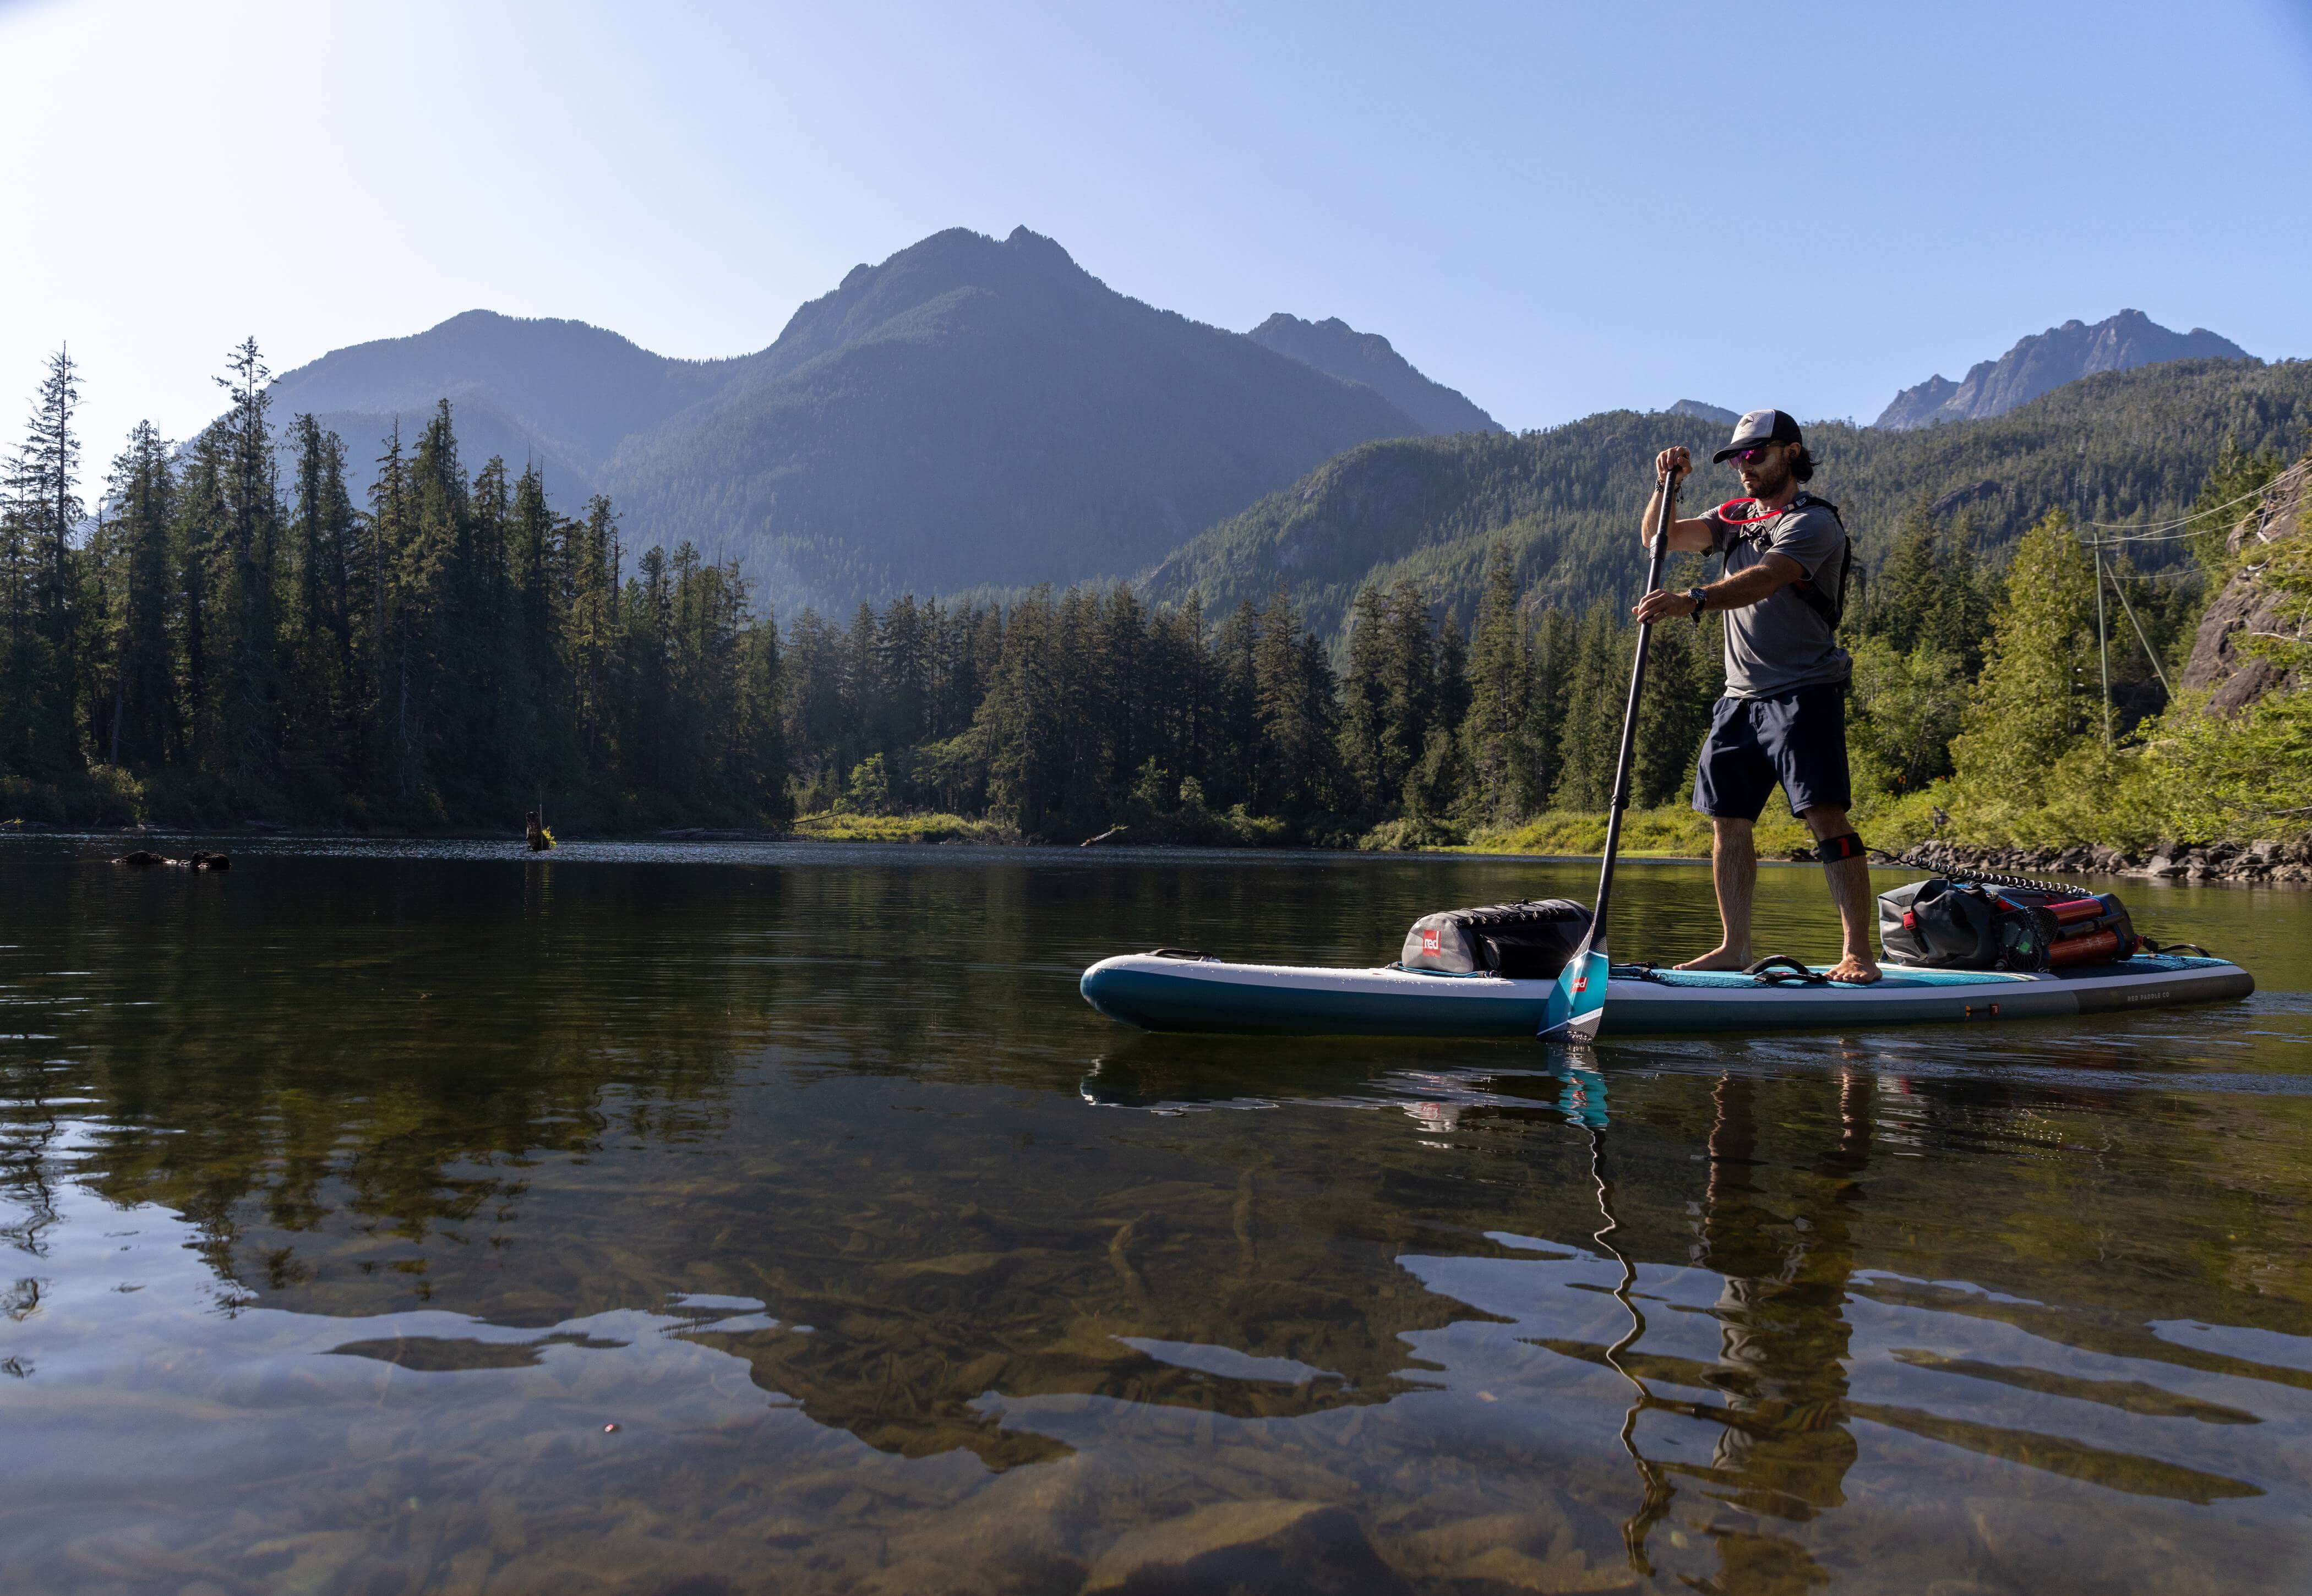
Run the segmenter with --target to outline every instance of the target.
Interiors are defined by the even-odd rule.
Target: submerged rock
[[[1239,1590],[1279,1596],[1396,1596],[1411,1589],[1377,1554],[1353,1516],[1343,1508],[1307,1501],[1258,1500],[1217,1504],[1123,1537],[1094,1564],[1083,1596],[1112,1592],[1120,1596],[1182,1596]]]

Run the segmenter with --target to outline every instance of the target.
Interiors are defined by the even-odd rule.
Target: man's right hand
[[[1694,468],[1689,450],[1679,445],[1661,450],[1656,458],[1657,487],[1640,526],[1640,539],[1650,543],[1654,535],[1653,519],[1661,506],[1665,494],[1674,496],[1678,484]],[[1713,546],[1712,525],[1707,519],[1677,519],[1668,526],[1668,549],[1680,552],[1707,552]]]

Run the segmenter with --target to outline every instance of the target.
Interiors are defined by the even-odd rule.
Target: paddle
[[[1585,1043],[1594,1039],[1602,1023],[1608,983],[1607,911],[1624,813],[1628,806],[1636,721],[1650,647],[1651,622],[1640,623],[1619,747],[1606,843],[1590,929],[1563,971],[1550,995],[1539,1036],[1547,1039]],[[1677,484],[1674,475],[1665,475],[1661,484],[1645,590],[1650,593],[1660,586],[1667,551],[1668,528],[1673,519]]]

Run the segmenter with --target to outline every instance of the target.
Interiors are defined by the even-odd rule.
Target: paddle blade
[[[1584,1043],[1595,1039],[1602,1022],[1609,974],[1608,954],[1603,943],[1586,940],[1566,964],[1549,996],[1544,1021],[1538,1033],[1541,1039]]]

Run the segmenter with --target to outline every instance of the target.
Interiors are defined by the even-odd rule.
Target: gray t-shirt
[[[1758,604],[1723,612],[1726,694],[1738,698],[1774,697],[1811,686],[1842,684],[1851,676],[1852,658],[1835,641],[1830,625],[1791,584],[1780,588]],[[1782,512],[1752,522],[1741,519],[1759,511],[1754,500],[1732,501],[1704,516],[1712,528],[1712,552],[1724,554],[1724,574],[1730,576],[1755,564],[1770,552],[1795,560],[1825,597],[1835,603],[1840,595],[1846,536],[1834,512],[1822,501],[1802,493]]]

